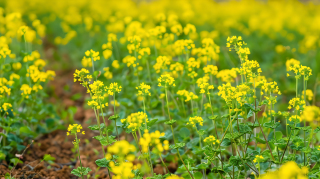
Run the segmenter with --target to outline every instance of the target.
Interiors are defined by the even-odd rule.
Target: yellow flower
[[[88,49],[85,53],[85,54],[88,58],[89,57],[94,61],[100,60],[99,52],[93,51],[91,48],[90,52]]]
[[[206,143],[216,145],[214,144],[218,144],[221,142],[219,140],[214,137],[215,136],[210,135],[210,136],[205,138],[204,141]]]
[[[133,132],[139,129],[143,123],[148,122],[149,122],[148,119],[147,114],[143,112],[136,112],[138,113],[133,113],[129,115],[126,119],[121,119],[121,122],[125,124],[128,124],[128,129],[131,129]]]
[[[203,68],[203,69],[206,74],[217,75],[218,73],[218,67],[213,65],[207,65],[207,66]]]
[[[82,130],[82,128],[81,124],[69,124],[68,128],[67,131],[68,129],[67,135],[73,134],[76,135],[77,133],[81,133],[84,134],[84,131],[80,131]]]
[[[196,124],[200,124],[198,125],[203,126],[203,121],[202,117],[196,116],[194,117],[190,117],[189,119],[189,123],[188,121],[187,125],[192,125],[190,126],[196,127]]]
[[[310,122],[316,121],[320,121],[320,108],[316,106],[306,106],[303,111],[301,115],[301,120],[304,120]]]
[[[146,85],[145,83],[141,83],[140,86],[136,87],[137,91],[138,89],[138,94],[136,95],[141,96],[151,96],[151,93],[149,91],[150,87],[151,89],[150,85]]]
[[[107,86],[106,85],[105,89],[108,93],[110,95],[114,95],[114,93],[117,93],[115,92],[120,93],[122,89],[123,88],[119,85],[117,84],[119,83],[111,83],[109,87]]]
[[[261,155],[256,155],[254,160],[252,161],[255,163],[260,162],[265,158]]]
[[[174,78],[173,78],[168,74],[164,75],[160,75],[162,76],[158,78],[158,83],[159,81],[158,85],[159,87],[164,86],[166,88],[170,86],[174,86],[173,87],[175,86],[174,81],[175,81]]]
[[[306,92],[306,98],[308,101],[312,101],[314,95],[312,91],[313,90],[307,89]],[[304,95],[304,91],[302,91],[302,95],[301,97],[302,99]]]
[[[8,103],[3,103],[2,108],[5,112],[6,111],[10,108],[12,108],[12,104]]]

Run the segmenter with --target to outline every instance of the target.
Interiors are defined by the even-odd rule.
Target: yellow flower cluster
[[[290,179],[294,178],[301,179],[308,179],[307,175],[308,173],[308,169],[307,167],[303,167],[301,168],[293,161],[289,161],[283,165],[277,170],[276,171],[268,172],[260,177],[258,178],[261,179],[273,179],[277,178],[286,179]]]
[[[207,65],[207,66],[203,68],[203,69],[206,74],[217,75],[218,73],[218,67],[213,65]]]
[[[194,116],[196,117],[190,117],[189,119],[189,123],[188,121],[187,125],[192,125],[190,126],[196,127],[196,124],[200,124],[198,125],[203,126],[203,121],[202,117],[198,116]]]
[[[166,56],[158,56],[156,60],[156,62],[154,66],[152,67],[155,69],[156,73],[160,73],[161,71],[161,69],[167,69],[167,65],[170,65],[171,63],[171,59]]]
[[[295,110],[299,110],[301,105],[303,109],[304,107],[305,109],[305,105],[306,105],[304,100],[299,98],[294,98],[290,100],[289,103],[288,109],[296,108],[295,109]]]
[[[180,177],[176,175],[173,174],[165,178],[168,179],[185,179],[182,177]]]
[[[2,108],[0,106],[0,109],[3,109],[5,111],[6,111],[10,108],[12,108],[12,104],[8,103],[3,103],[2,106]]]
[[[245,60],[245,62],[241,64],[241,68],[237,69],[238,73],[242,75],[245,75],[250,81],[252,78],[256,78],[261,75],[260,74],[262,71],[258,62],[256,61]]]
[[[132,130],[132,132],[133,132],[139,129],[144,122],[149,122],[148,119],[148,117],[146,113],[142,112],[136,112],[138,113],[133,113],[129,115],[126,119],[121,119],[121,122],[124,123],[129,123],[128,128]]]
[[[102,69],[106,72],[104,72],[104,77],[107,79],[112,79],[113,77],[112,71],[111,73],[110,71],[110,67],[106,67]]]
[[[259,162],[265,158],[261,155],[256,155],[254,160],[252,161],[255,163]]]
[[[301,115],[301,119],[309,122],[318,121],[320,121],[320,108],[316,106],[306,106],[303,111]]]
[[[263,92],[265,93],[261,92],[261,95],[265,94],[266,95],[271,95],[271,93],[281,95],[281,91],[280,93],[279,88],[277,85],[277,82],[267,82],[269,83],[264,83],[264,85],[260,88],[265,91]]]
[[[135,67],[140,64],[136,63],[138,64],[135,64],[136,58],[136,57],[128,55],[128,57],[127,55],[124,59],[123,57],[123,61],[122,59],[123,63],[127,64],[127,67],[130,67],[132,65],[134,67]]]
[[[235,81],[233,80],[237,77],[237,73],[235,68],[231,68],[233,69],[226,69],[219,71],[217,75],[216,76],[216,77],[221,79],[224,82],[230,83]]]
[[[107,86],[106,85],[105,89],[108,93],[108,94],[112,96],[113,95],[115,94],[113,93],[120,93],[122,89],[122,87],[117,83],[113,82],[115,83],[111,83],[109,87]]]
[[[200,92],[201,94],[206,92],[206,94],[210,94],[209,90],[212,89],[214,89],[214,86],[213,85],[209,85],[209,83],[201,83],[200,85],[199,83],[200,90],[201,88]]]
[[[136,95],[141,96],[151,96],[151,93],[149,91],[150,87],[151,89],[150,85],[146,85],[145,83],[141,83],[138,87],[135,88],[138,90],[138,94]]]
[[[80,133],[85,134],[85,131],[83,131],[81,132],[82,127],[81,124],[69,124],[68,129],[67,135],[73,134],[76,135],[76,134],[82,132]]]
[[[230,52],[233,48],[236,51],[242,63],[243,62],[247,60],[248,60],[248,56],[250,53],[250,51],[248,47],[241,47],[244,45],[248,45],[243,41],[241,36],[235,37],[237,36],[232,36],[234,37],[228,37],[227,40],[227,46],[229,49]]]
[[[180,75],[182,75],[182,74],[184,70],[184,65],[178,62],[175,63],[170,65],[170,68],[169,68],[172,74],[172,76],[176,78]]]
[[[107,42],[108,43],[102,45],[103,53],[102,53],[105,59],[108,60],[112,55],[112,51],[113,47],[112,46],[112,42],[111,41]]]
[[[183,40],[178,40],[174,42],[174,44],[175,54],[178,55],[189,53],[190,53],[191,49],[194,48],[195,48],[195,44],[194,44],[193,40],[189,39],[181,39]]]
[[[147,56],[151,54],[151,51],[149,47],[145,47],[147,48],[143,48],[139,49],[139,52],[138,59],[142,59],[142,58]]]
[[[24,98],[28,99],[30,94],[31,94],[32,89],[29,85],[25,84],[23,84],[20,89],[22,92],[21,94]]]
[[[210,135],[210,136],[205,138],[204,141],[206,143],[216,145],[214,144],[218,144],[221,142],[212,135]]]
[[[198,96],[193,93],[194,92],[189,92],[186,90],[178,90],[177,93],[179,96],[182,96],[186,98],[185,101],[185,102],[189,102],[187,101],[198,99]]]
[[[127,48],[130,54],[132,54],[134,50],[136,54],[136,52],[137,52],[140,46],[141,41],[141,37],[140,37],[136,35],[128,37],[128,41],[131,43],[127,45]]]
[[[313,95],[314,97],[313,91],[309,89],[307,89],[306,92],[305,96],[306,94],[306,100],[311,101],[313,100]],[[304,98],[304,91],[302,91],[302,95],[301,98]]]
[[[92,59],[94,61],[100,60],[99,52],[93,51],[91,48],[90,52],[88,49],[85,53],[86,57]]]
[[[116,142],[113,145],[108,147],[108,150],[106,155],[106,159],[108,160],[112,159],[112,155],[116,155],[118,156],[117,160],[118,164],[117,166],[112,160],[109,164],[110,168],[113,173],[114,174],[112,178],[119,179],[126,179],[133,178],[135,174],[131,171],[137,166],[134,166],[132,162],[136,159],[134,154],[131,154],[136,151],[136,150],[135,146],[129,143],[129,142],[125,140],[121,140]]]
[[[56,75],[54,71],[48,70],[45,72],[40,71],[38,67],[34,65],[32,65],[27,69],[27,73],[26,76],[31,78],[34,83],[39,82],[37,81],[41,82],[45,82],[47,80],[52,80],[55,75]]]
[[[171,86],[175,87],[174,81],[175,81],[173,77],[172,77],[168,74],[164,75],[161,75],[158,79],[158,83],[159,81],[158,86],[160,87],[164,86],[166,88]]]
[[[104,108],[109,105],[107,104],[109,103],[103,103],[105,96],[103,93],[103,91],[104,85],[102,81],[96,80],[98,81],[94,81],[91,85],[90,83],[89,88],[87,88],[87,93],[90,93],[91,95],[91,101],[88,101],[88,105],[92,107],[93,109],[97,109]]]
[[[82,84],[85,88],[88,84],[88,82],[90,82],[92,78],[92,75],[89,75],[89,70],[88,70],[84,68],[80,69],[82,70],[77,70],[77,68],[74,74],[73,73],[74,77],[74,82],[79,81],[81,85]]]
[[[306,66],[300,65],[300,62],[294,59],[291,59],[286,61],[286,65],[287,71],[291,71],[295,73],[296,78],[299,79],[302,75],[306,81],[307,80],[308,80],[311,75],[312,75],[312,71],[311,68]],[[290,76],[288,73],[287,76]]]
[[[144,130],[143,138],[142,136],[139,141],[139,145],[141,145],[142,151],[143,152],[148,152],[148,148],[149,146],[153,147],[151,151],[157,154],[161,154],[164,150],[169,150],[169,142],[166,140],[161,143],[160,138],[161,137],[165,135],[165,133],[160,133],[158,130],[150,134],[148,130]]]
[[[287,60],[286,63],[286,69],[287,71],[291,71],[292,68],[293,70],[296,65],[298,67],[300,65],[300,61],[297,60],[292,58],[292,59]]]
[[[293,115],[291,116],[290,116],[289,120],[288,118],[289,121],[300,122],[302,121],[301,117],[297,115]]]

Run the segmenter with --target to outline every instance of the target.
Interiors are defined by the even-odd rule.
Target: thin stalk
[[[116,104],[115,92],[113,98],[114,96],[114,105],[113,103],[114,109],[114,115],[116,115],[116,106],[115,108]],[[114,121],[117,135],[118,141],[120,140],[117,127],[116,122],[116,118]]]
[[[162,163],[165,167],[167,171],[167,173],[171,173],[170,172],[167,167],[163,160],[162,156],[160,155],[162,154],[159,154],[160,160],[161,158]]]
[[[78,143],[77,134],[75,134],[76,140],[78,144],[78,146],[77,144],[78,150],[78,152],[79,156],[78,154],[79,158],[81,169],[83,169],[82,162],[81,164],[80,151],[79,146],[80,140],[79,142],[79,143]],[[82,179],[84,179],[84,177],[82,174]]]
[[[259,120],[257,120],[261,131],[263,135],[268,147],[273,160],[275,161],[275,159],[272,153],[272,151],[269,145],[268,140],[267,140],[262,128],[260,123]]]
[[[104,136],[102,134],[102,132],[100,126],[100,120],[99,115],[98,117],[95,107],[94,110],[97,121],[99,128],[100,137]],[[103,156],[105,156],[105,153],[104,148],[102,145]]]
[[[304,100],[305,104],[307,104],[306,101],[306,84],[307,80],[306,82],[305,77],[304,75],[303,81],[304,95]],[[304,129],[304,144],[306,148],[306,133]],[[306,153],[304,153],[304,166],[306,166]],[[306,127],[306,120],[304,120],[304,127]]]
[[[192,179],[194,179],[194,178],[190,172],[188,168],[185,164],[180,154],[179,149],[177,149],[177,152],[180,159],[184,166],[188,172]],[[168,111],[169,120],[171,121],[170,113],[169,109],[168,98],[167,91],[167,87],[165,84],[165,90],[166,100]],[[170,125],[171,127],[171,129],[173,137],[174,144],[176,145],[176,140],[174,135],[174,131],[172,125]]]

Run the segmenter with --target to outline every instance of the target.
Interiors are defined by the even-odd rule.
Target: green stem
[[[167,167],[163,160],[162,156],[161,155],[160,153],[159,155],[161,160],[163,165],[164,165],[168,173],[170,173],[170,172]]]
[[[80,156],[80,151],[79,146],[80,140],[78,143],[77,134],[75,134],[77,144],[78,150],[78,154],[81,168],[82,171],[83,168]],[[84,177],[81,172],[82,179],[84,179]]]
[[[102,132],[100,126],[100,120],[99,115],[98,117],[95,107],[94,110],[97,121],[99,128],[100,137],[102,138],[103,134],[102,136]],[[103,156],[105,156],[105,153],[104,148],[102,145]]]
[[[188,172],[191,178],[194,179],[194,178],[190,172],[188,168],[185,164],[180,154],[179,149],[177,149],[177,152],[180,159],[184,166]],[[166,100],[168,111],[169,120],[171,121],[169,108],[167,91],[167,87],[165,84],[165,90]],[[170,125],[171,127],[171,129],[173,137],[174,145],[176,145],[176,140],[174,135],[174,131],[172,125]]]
[[[120,141],[120,140],[117,127],[116,122],[116,118],[114,121],[117,135],[118,141]],[[114,105],[114,115],[116,115],[116,106],[115,108],[116,104],[115,92],[113,98],[114,96],[114,102],[113,107]]]

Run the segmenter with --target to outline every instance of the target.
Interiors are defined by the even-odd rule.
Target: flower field
[[[320,4],[316,1],[302,1],[294,0],[274,1],[166,0],[107,0],[51,1],[1,0],[0,8],[0,179],[38,179],[42,178],[59,179],[77,178],[142,179],[303,179],[320,177],[320,95]]]

